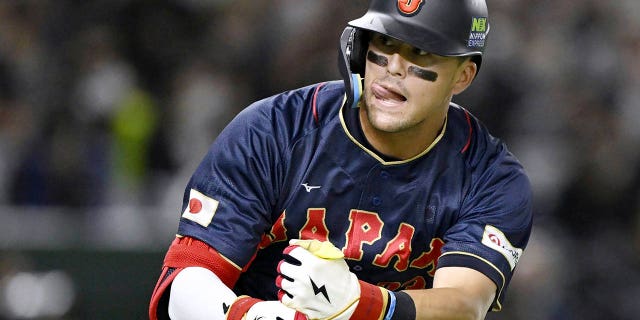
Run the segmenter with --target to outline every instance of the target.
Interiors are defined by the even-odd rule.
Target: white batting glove
[[[344,259],[343,253],[329,242],[321,242],[317,240],[301,240],[293,239],[284,251],[285,257],[278,265],[278,271],[280,275],[276,280],[276,285],[280,288],[279,299],[285,305],[303,312],[311,319],[328,319],[345,320],[349,319],[357,307],[361,292],[359,281],[355,275],[351,273],[347,264]]]
[[[226,320],[252,320],[256,319],[265,320],[307,320],[307,317],[303,314],[295,310],[284,305],[279,301],[265,301],[245,296],[241,296],[232,304],[226,314]]]

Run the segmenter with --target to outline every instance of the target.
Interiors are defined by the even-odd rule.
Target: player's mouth
[[[372,93],[377,100],[383,104],[389,106],[398,106],[403,104],[408,100],[405,96],[399,92],[399,90],[387,85],[377,83],[373,83],[371,86]]]

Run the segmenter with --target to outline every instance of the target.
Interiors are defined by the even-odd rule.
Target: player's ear
[[[453,92],[454,95],[461,93],[469,87],[476,75],[478,70],[476,63],[467,58],[465,58],[458,68],[456,72],[457,72],[457,81],[454,83]]]

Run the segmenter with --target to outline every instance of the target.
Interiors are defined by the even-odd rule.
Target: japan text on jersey
[[[344,90],[341,82],[330,82],[280,94],[255,103],[239,114],[219,136],[190,180],[185,193],[183,211],[178,233],[203,240],[245,271],[234,289],[239,293],[267,299],[275,299],[277,290],[273,281],[283,248],[294,238],[327,240],[341,248],[352,271],[362,280],[394,290],[429,288],[437,266],[466,266],[482,272],[496,283],[498,290],[493,308],[498,310],[514,268],[527,243],[531,228],[531,199],[529,182],[520,164],[499,140],[491,136],[469,112],[454,104],[450,106],[444,130],[429,148],[414,158],[404,161],[386,161],[359,141],[345,119],[352,110],[343,110]]]

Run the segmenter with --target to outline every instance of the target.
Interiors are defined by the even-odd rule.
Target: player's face
[[[371,39],[367,56],[363,95],[365,116],[363,126],[376,130],[379,134],[414,133],[418,136],[431,135],[441,129],[452,96],[464,90],[470,83],[475,73],[475,64],[455,57],[445,57],[426,52],[385,35],[374,33]],[[467,68],[472,64],[472,69]]]

